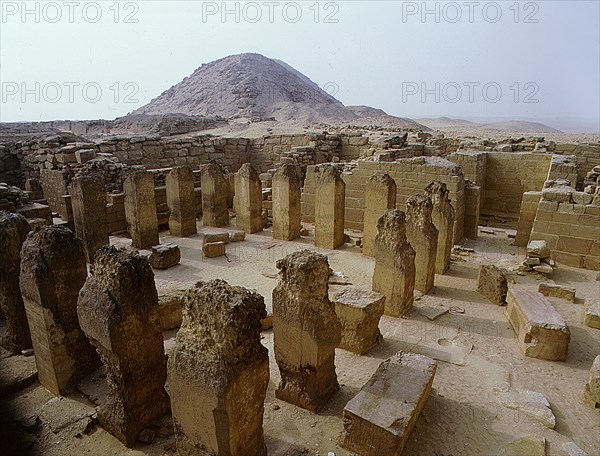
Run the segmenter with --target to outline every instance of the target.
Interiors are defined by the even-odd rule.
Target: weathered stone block
[[[181,257],[180,249],[175,243],[167,243],[153,246],[149,259],[152,268],[157,269],[167,269],[176,265],[179,264]]]
[[[217,242],[211,242],[203,244],[202,250],[204,255],[208,258],[215,258],[220,256],[224,256],[226,252],[225,243],[221,241]]]
[[[335,305],[335,310],[341,324],[341,340],[338,347],[361,355],[380,343],[383,338],[378,327],[379,321],[384,312],[385,295],[381,293],[358,289],[349,286],[347,289],[337,294],[334,299]]]
[[[507,295],[507,307],[504,312],[516,334],[519,347],[525,356],[555,361],[562,361],[566,360],[570,336],[570,331],[564,319],[545,298],[541,293],[518,288],[510,288]]]
[[[477,291],[493,303],[503,307],[506,303],[506,298],[508,290],[507,274],[495,265],[481,265],[479,268],[477,286]]]
[[[586,300],[584,307],[585,307],[584,319],[583,321],[586,326],[597,329],[600,329],[600,300]]]
[[[203,237],[203,245],[209,243],[222,242],[227,245],[230,241],[230,234],[226,232],[222,232],[220,233],[205,233]]]
[[[328,299],[328,287],[329,267],[326,256],[308,250],[303,250],[289,255],[276,263],[280,273],[280,280],[273,292],[273,323],[275,356],[281,375],[281,381],[276,390],[276,397],[316,413],[322,408],[333,394],[339,390],[334,362],[335,350],[341,339],[341,327],[335,312],[334,304]]]
[[[575,288],[562,286],[554,284],[546,283],[541,283],[539,286],[538,291],[547,297],[553,297],[567,300],[575,303],[575,298],[576,292]]]
[[[245,240],[246,235],[245,231],[234,231],[230,233],[229,234],[229,241],[232,242],[240,242]]]
[[[140,431],[164,414],[169,411],[169,399],[164,388],[167,373],[161,328],[156,316],[158,302],[153,273],[148,260],[133,252],[106,245],[97,252],[91,268],[91,273],[80,292],[77,309],[77,314],[82,329],[99,354],[106,367],[108,388],[108,393],[105,403],[98,408],[98,418],[102,427],[130,448],[134,444]]]
[[[267,350],[260,342],[261,320],[266,314],[263,296],[241,287],[232,287],[220,279],[206,283],[199,283],[187,293],[184,299],[183,322],[177,336],[175,346],[169,358],[169,384],[178,453],[191,455],[210,454],[223,454],[241,456],[255,456],[267,455],[262,426],[265,395],[269,380],[269,366]]]
[[[527,256],[535,257],[543,259],[550,257],[550,249],[546,241],[542,240],[536,240],[534,241],[530,241],[527,247]]]
[[[363,456],[396,456],[400,455],[429,396],[437,365],[434,360],[419,354],[399,352],[381,364],[377,370],[356,396],[348,402],[343,412],[344,432],[340,442],[342,447]]]
[[[415,252],[407,241],[406,234],[406,223],[405,214],[398,210],[387,211],[380,217],[377,227],[378,232],[375,241],[375,266],[372,281],[372,290],[385,294],[385,314],[396,317],[400,317],[409,311],[412,306],[414,298],[415,278]]]
[[[23,245],[21,266],[20,285],[31,333],[39,380],[42,385],[56,396],[62,395],[80,379],[94,370],[101,364],[95,351],[80,328],[77,313],[78,294],[87,277],[86,259],[82,243],[67,227],[46,226],[30,234]]]

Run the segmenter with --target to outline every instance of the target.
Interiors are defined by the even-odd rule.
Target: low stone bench
[[[381,342],[382,337],[378,327],[379,321],[384,312],[385,294],[349,287],[347,289],[337,294],[334,299],[335,305],[335,311],[341,323],[341,340],[338,347],[358,354],[363,354]]]
[[[429,396],[437,365],[433,359],[418,354],[399,352],[381,364],[373,375],[356,396],[348,402],[343,412],[344,431],[340,443],[343,448],[364,456],[396,456],[400,455],[416,422]]]
[[[540,292],[517,288],[510,288],[507,295],[507,307],[504,313],[516,333],[518,343],[523,353],[530,357],[555,361],[562,361],[566,359],[570,337],[570,331],[564,319]]]

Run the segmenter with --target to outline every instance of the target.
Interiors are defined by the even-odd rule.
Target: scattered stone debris
[[[555,262],[549,258],[551,253],[546,241],[540,240],[542,241],[530,241],[527,247],[526,258],[524,262],[520,265],[519,270],[521,272],[528,272],[535,271],[547,276],[551,275],[555,269]]]

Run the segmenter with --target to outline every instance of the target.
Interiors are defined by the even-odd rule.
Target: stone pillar
[[[262,207],[262,187],[258,172],[248,163],[242,165],[235,175],[235,197],[236,225],[237,229],[242,230],[249,234],[263,230]]]
[[[108,391],[105,403],[98,408],[98,418],[102,427],[129,447],[133,446],[140,431],[169,410],[169,399],[164,388],[167,373],[161,328],[157,317],[158,298],[152,270],[147,259],[132,251],[106,246],[98,251],[91,267],[91,273],[80,292],[77,311],[81,328],[97,351],[106,367]]]
[[[315,197],[315,246],[330,249],[335,249],[344,244],[345,191],[345,184],[341,178],[339,171],[334,166],[325,166],[318,174],[316,178]]]
[[[270,377],[268,351],[260,342],[261,320],[267,316],[263,297],[257,293],[241,287],[232,287],[222,280],[218,279],[207,283],[199,283],[187,293],[184,299],[183,321],[168,361],[168,376],[173,418],[179,455],[205,454],[241,456],[266,456],[262,427],[265,396]]]
[[[182,237],[192,236],[197,233],[194,182],[194,178],[192,170],[187,166],[180,166],[172,169],[166,176],[166,191],[167,205],[170,211],[169,224],[169,228],[171,236]]]
[[[20,285],[31,333],[39,380],[44,387],[57,396],[63,394],[80,379],[94,370],[100,365],[100,360],[80,327],[77,315],[77,307],[78,295],[87,277],[87,269],[83,243],[67,227],[53,226],[45,226],[30,234],[22,246]]]
[[[108,226],[106,204],[106,191],[102,180],[98,177],[88,175],[75,178],[72,183],[70,192],[71,196],[74,224],[77,237],[83,241],[83,245],[87,262],[91,263],[95,252],[105,245],[109,244]]]
[[[273,292],[273,321],[275,357],[281,374],[281,381],[276,390],[276,397],[316,413],[323,407],[333,394],[339,390],[334,364],[335,348],[341,341],[341,325],[335,313],[334,304],[328,299],[328,287],[329,267],[326,256],[308,250],[293,253],[278,261],[277,266],[280,270],[280,280]]]
[[[221,165],[212,160],[210,163],[202,167],[201,172],[202,208],[203,215],[202,220],[204,226],[220,227],[229,226],[228,198],[231,193],[230,189],[230,185],[223,172]]]
[[[411,309],[414,297],[415,279],[415,251],[408,242],[406,236],[406,220],[404,212],[397,210],[388,210],[380,218],[377,225],[377,233],[374,252],[375,260],[375,267],[372,282],[372,290],[385,294],[385,314],[394,317],[401,317]]]
[[[449,192],[445,183],[437,181],[432,181],[426,188],[426,194],[431,200],[433,205],[432,216],[432,221],[438,232],[437,251],[436,256],[435,273],[440,274],[445,274],[449,267],[450,263],[450,257],[453,245],[453,236],[455,212],[448,197]]]
[[[2,251],[2,258],[0,262],[0,306],[6,322],[6,330],[0,344],[11,353],[16,354],[23,350],[32,346],[29,327],[19,285],[20,264],[21,258],[20,254],[22,245],[30,229],[28,222],[22,215],[5,211],[0,211],[0,244]]]
[[[478,229],[480,213],[481,199],[481,187],[471,184],[468,180],[464,189],[465,210],[464,221],[464,235],[466,238],[475,240],[478,236]],[[527,239],[522,246],[526,246],[529,236],[529,231],[527,234]],[[519,236],[519,228],[517,231],[517,239]],[[520,245],[515,242],[515,245]]]
[[[282,164],[278,169],[273,178],[272,187],[273,213],[273,239],[290,241],[300,237],[301,223],[301,200],[300,179],[295,165],[289,164]]]
[[[408,199],[407,204],[406,218],[407,224],[407,238],[410,244],[416,253],[415,264],[416,271],[415,282],[415,288],[425,294],[433,287],[434,283],[438,238],[438,232],[433,224],[432,219],[433,204],[430,198],[426,196],[418,194]]]
[[[132,246],[138,249],[149,249],[153,246],[159,244],[158,223],[153,176],[150,172],[143,171],[132,174],[126,178],[123,185],[125,197],[125,214],[129,233],[132,239]]]
[[[388,210],[395,209],[396,205],[396,199],[397,187],[393,179],[387,174],[375,174],[368,179],[365,191],[365,199],[364,222],[362,245],[362,254],[368,256],[374,256],[375,248],[375,238],[377,234],[377,226],[379,218]]]

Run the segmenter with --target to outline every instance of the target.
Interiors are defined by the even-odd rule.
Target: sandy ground
[[[600,413],[584,405],[581,396],[594,357],[600,353],[600,331],[583,326],[583,300],[600,298],[600,286],[595,272],[559,266],[551,280],[538,275],[513,276],[516,282],[535,289],[542,280],[577,288],[577,303],[551,298],[552,303],[568,322],[572,335],[567,362],[552,362],[528,358],[522,355],[501,308],[488,302],[475,291],[478,264],[490,263],[510,267],[524,258],[524,250],[510,245],[512,241],[503,229],[496,229],[494,234],[482,234],[478,240],[465,242],[463,246],[475,249],[474,253],[458,257],[446,275],[436,277],[435,290],[415,301],[415,307],[404,320],[383,316],[379,325],[385,341],[362,357],[340,349],[336,350],[336,368],[341,389],[320,414],[316,415],[274,398],[274,390],[280,376],[273,355],[273,332],[263,332],[263,343],[269,349],[271,378],[265,403],[264,429],[269,455],[298,454],[289,449],[296,447],[307,448],[310,455],[351,455],[336,444],[343,428],[341,417],[343,406],[357,393],[383,360],[400,350],[421,353],[439,359],[431,395],[405,448],[404,455],[495,455],[506,444],[519,437],[534,434],[547,438],[547,455],[561,454],[562,443],[572,440],[590,455],[600,454]],[[201,254],[201,234],[188,238],[171,238],[166,231],[161,234],[161,242],[176,242],[182,251],[181,264],[166,271],[155,271],[157,287],[187,287],[199,280],[222,278],[233,284],[255,289],[264,296],[267,308],[271,310],[271,292],[277,283],[275,261],[296,250],[307,248],[315,250],[311,235],[296,242],[273,241],[269,231],[248,236],[245,241],[228,245],[226,258],[206,259]],[[167,416],[155,426],[161,436],[151,445],[139,444],[129,451],[97,425],[90,434],[78,436],[74,424],[54,432],[45,424],[34,434],[28,434],[35,455],[152,455],[173,454],[173,437],[168,430],[170,422]],[[552,431],[522,413],[503,407],[496,393],[510,388],[527,389],[543,393],[549,401],[557,423]],[[336,251],[318,250],[328,256],[331,268],[347,275],[354,286],[369,289],[375,261],[360,255],[360,248],[347,245]],[[36,413],[52,396],[36,382],[25,390],[4,400],[3,404],[23,420]],[[76,391],[68,397],[92,411],[90,397],[101,402],[105,385],[101,374],[96,373],[80,387],[88,396]],[[431,322],[419,312],[418,308],[436,306],[464,308],[464,313],[448,313]],[[165,347],[172,346],[176,330],[165,333]],[[130,245],[128,238],[112,237],[111,242],[117,245]],[[345,287],[330,286],[331,295]],[[67,407],[59,416],[72,414]]]

